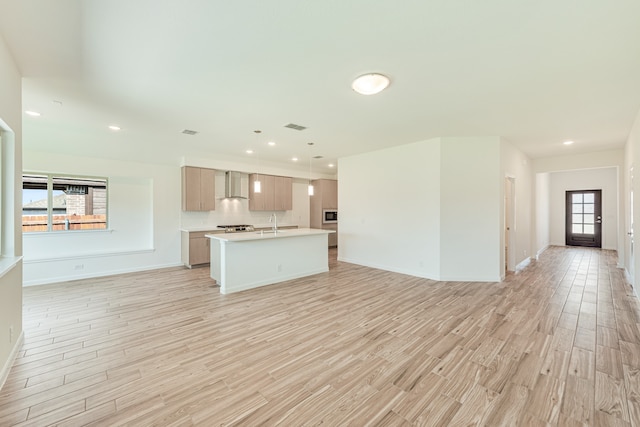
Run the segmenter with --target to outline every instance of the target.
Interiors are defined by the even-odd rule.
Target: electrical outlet
[[[278,272],[282,272],[282,265],[280,264],[278,264],[277,269]]]
[[[84,265],[82,264],[77,264],[79,265],[75,265],[74,270],[82,270],[84,269]]]

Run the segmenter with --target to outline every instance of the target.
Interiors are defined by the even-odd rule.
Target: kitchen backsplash
[[[181,228],[185,229],[212,226],[213,229],[216,225],[228,224],[248,224],[256,226],[270,226],[269,217],[274,212],[264,211],[249,211],[247,199],[221,199],[216,201],[215,211],[205,212],[181,212]],[[296,225],[303,227],[309,227],[309,208],[308,181],[294,178],[292,186],[293,207],[292,211],[275,211],[279,225]],[[216,182],[216,193],[224,195],[224,187],[219,191],[218,182]]]

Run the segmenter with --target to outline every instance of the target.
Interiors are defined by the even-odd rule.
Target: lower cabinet
[[[190,268],[193,266],[210,263],[210,239],[205,237],[205,234],[212,234],[214,231],[201,231],[195,232],[181,231],[181,258],[184,265]]]

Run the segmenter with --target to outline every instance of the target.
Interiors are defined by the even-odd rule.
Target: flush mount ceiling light
[[[387,88],[390,82],[389,78],[387,76],[377,73],[371,73],[360,76],[353,81],[352,86],[353,90],[360,94],[365,95],[371,95],[376,94],[382,91]]]

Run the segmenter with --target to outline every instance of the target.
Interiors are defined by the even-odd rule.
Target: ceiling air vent
[[[324,157],[321,155],[317,155],[312,157],[314,158],[312,159],[321,159]]]
[[[296,130],[301,131],[307,128],[304,126],[299,125],[292,123],[290,123],[284,126],[284,127]]]
[[[189,135],[195,135],[199,132],[193,130],[185,129],[181,132],[184,134]]]

